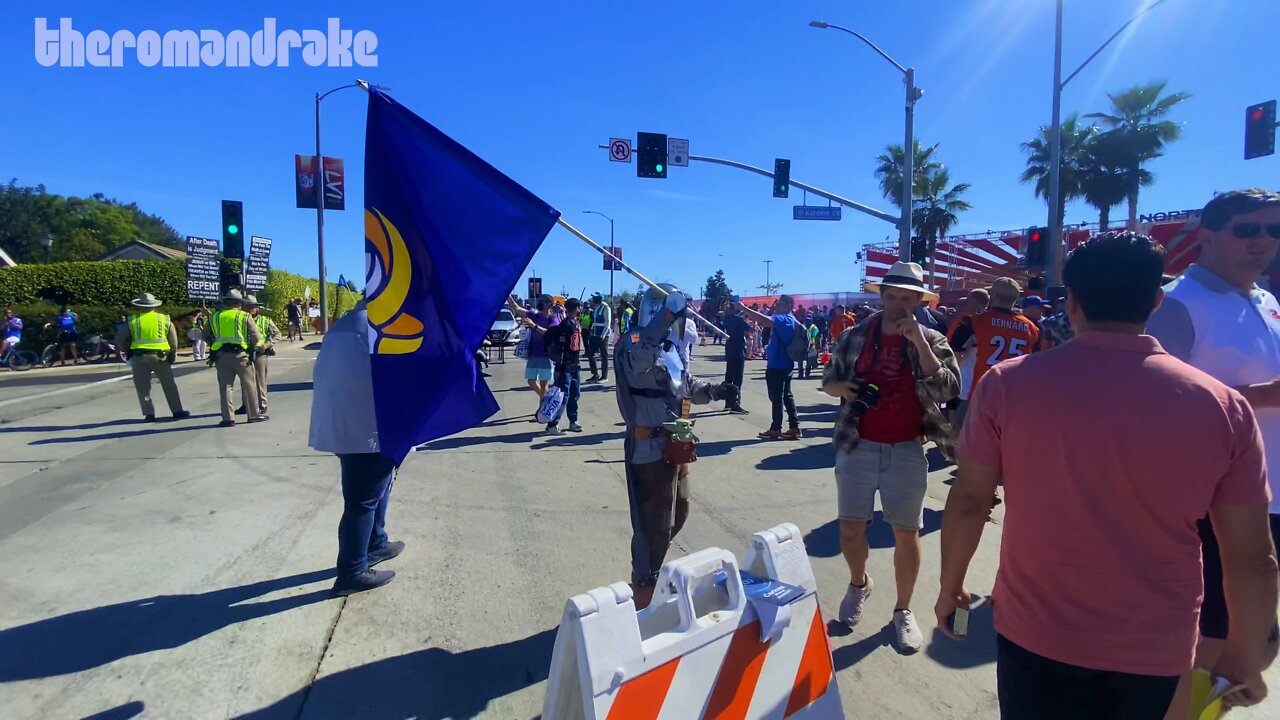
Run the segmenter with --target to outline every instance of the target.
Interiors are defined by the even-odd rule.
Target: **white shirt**
[[[357,307],[337,320],[326,335],[313,372],[314,388],[308,445],[316,450],[338,454],[376,453],[379,449],[372,385],[368,320],[363,300]]]
[[[689,367],[691,356],[691,348],[699,340],[695,321],[690,318],[683,319],[685,331],[682,339],[678,330],[680,320],[673,325],[669,332],[669,339],[673,344],[681,359],[685,368]]]

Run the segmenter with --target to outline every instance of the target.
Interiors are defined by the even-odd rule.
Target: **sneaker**
[[[346,596],[356,593],[378,588],[390,582],[395,577],[395,572],[390,570],[384,571],[369,569],[362,573],[353,577],[337,578],[331,592],[336,596]]]
[[[583,427],[575,422],[569,424],[568,431],[578,433],[583,432]]]
[[[773,440],[781,439],[783,436],[782,432],[778,430],[768,430],[757,434],[758,439]]]
[[[728,408],[730,414],[745,415],[750,414],[748,410],[739,406]]]
[[[380,550],[368,552],[367,563],[370,568],[382,562],[395,558],[403,551],[405,544],[403,541],[390,541]]]
[[[190,411],[183,410],[173,415],[173,420],[180,420],[185,419],[190,417],[191,415]]]
[[[850,584],[844,598],[841,602],[837,619],[849,627],[855,626],[861,619],[863,612],[863,607],[866,600],[872,593],[874,584],[869,574],[864,573],[865,584],[862,588]]]
[[[544,432],[544,434],[554,436],[559,436],[564,434],[564,430],[560,429],[559,427],[554,425],[549,425]]]
[[[591,383],[599,382],[601,378],[596,375],[592,375],[582,382]]]
[[[222,428],[231,427],[235,426],[236,422],[233,420],[224,420],[219,423],[218,427]]]
[[[781,438],[787,440],[799,440],[802,436],[801,428],[795,427],[790,429],[781,435]]]
[[[895,610],[893,614],[893,625],[895,629],[897,642],[899,650],[908,654],[917,652],[921,647],[923,640],[922,634],[916,623],[913,613],[909,610]]]

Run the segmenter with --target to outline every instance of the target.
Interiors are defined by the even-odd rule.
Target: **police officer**
[[[149,293],[144,293],[130,303],[144,311],[130,317],[120,329],[116,338],[116,346],[123,349],[132,371],[132,375],[142,413],[147,421],[155,422],[155,410],[151,395],[151,376],[153,372],[158,377],[174,419],[182,419],[190,416],[190,412],[183,409],[180,397],[171,366],[175,359],[177,344],[177,334],[170,317],[154,310],[163,303]]]
[[[588,350],[588,356],[591,375],[586,382],[595,382],[607,380],[608,376],[608,343],[612,324],[610,307],[604,300],[603,293],[595,292],[591,297],[590,305],[591,321],[589,325],[584,324],[583,329],[589,333]],[[596,359],[598,355],[600,362],[600,371],[598,374]]]
[[[205,338],[210,344],[210,362],[216,369],[222,418],[219,427],[234,427],[232,385],[238,377],[241,384],[243,403],[246,407],[249,423],[263,422],[269,418],[260,412],[257,384],[252,366],[261,339],[257,325],[249,314],[243,310],[244,298],[240,291],[233,288],[224,299],[225,309],[213,313],[205,330]]]
[[[260,414],[264,417],[267,413],[268,391],[268,357],[275,354],[274,345],[281,335],[277,325],[267,316],[261,313],[261,305],[254,295],[248,295],[244,302],[259,331],[260,342],[254,363],[254,371]],[[246,407],[242,404],[235,414],[246,414]]]
[[[671,465],[663,458],[667,448],[667,433],[661,425],[687,415],[687,400],[697,404],[723,399],[728,407],[738,404],[739,388],[730,382],[716,385],[693,379],[668,338],[671,324],[684,321],[689,301],[674,285],[661,284],[662,291],[651,289],[643,296],[630,333],[621,337],[615,347],[616,399],[626,427],[624,458],[632,527],[632,583],[636,608],[648,606],[667,551],[686,519],[689,511],[688,464]]]

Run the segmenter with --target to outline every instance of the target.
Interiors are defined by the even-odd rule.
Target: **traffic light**
[[[790,173],[790,160],[779,158],[775,159],[773,187],[773,196],[777,198],[787,198],[789,193]]]
[[[1028,267],[1043,267],[1046,263],[1048,240],[1047,228],[1029,228],[1025,238],[1025,251],[1026,263]]]
[[[1277,100],[1272,100],[1248,107],[1246,111],[1245,138],[1245,160],[1275,154],[1276,123],[1277,115]]]
[[[637,132],[637,176],[651,178],[667,178],[667,135],[656,133]]]
[[[227,258],[244,258],[243,203],[240,201],[222,200],[222,219],[223,255]]]
[[[911,262],[924,265],[927,255],[927,242],[922,238],[914,235],[911,239],[911,253],[910,251]]]

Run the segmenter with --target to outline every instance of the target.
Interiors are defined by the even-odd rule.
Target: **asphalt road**
[[[588,386],[583,396],[583,434],[548,438],[526,419],[536,405],[515,360],[493,367],[490,380],[503,409],[483,426],[434,443],[407,458],[396,483],[387,525],[392,537],[407,541],[405,554],[386,564],[400,573],[385,589],[344,599],[329,598],[341,497],[335,458],[306,448],[314,350],[288,345],[273,365],[270,423],[218,430],[213,374],[193,365],[179,380],[190,420],[142,424],[130,382],[52,383],[11,404],[9,394],[31,389],[0,381],[0,716],[8,718],[530,718],[540,713],[555,631],[568,596],[628,578],[629,520],[620,459],[621,431],[610,386]],[[834,408],[813,379],[795,383],[806,439],[796,442],[761,442],[754,436],[768,424],[762,362],[749,364],[744,417],[706,409],[699,413],[700,458],[693,469],[692,515],[673,553],[719,546],[743,555],[752,533],[786,521],[802,528],[826,617],[832,617],[849,578],[838,548],[830,439]],[[934,459],[925,510],[924,559],[915,607],[926,633],[926,648],[910,657],[890,646],[893,591],[890,533],[882,524],[872,529],[870,571],[879,583],[863,623],[850,633],[832,627],[834,658],[846,714],[850,718],[995,718],[994,635],[989,609],[974,611],[968,643],[954,643],[933,632],[930,617],[937,586],[939,526],[952,469]],[[998,508],[973,565],[968,587],[981,595],[990,592],[1000,545]],[[722,371],[718,348],[696,350],[694,370],[712,376]],[[1275,717],[1278,700],[1236,718]]]

